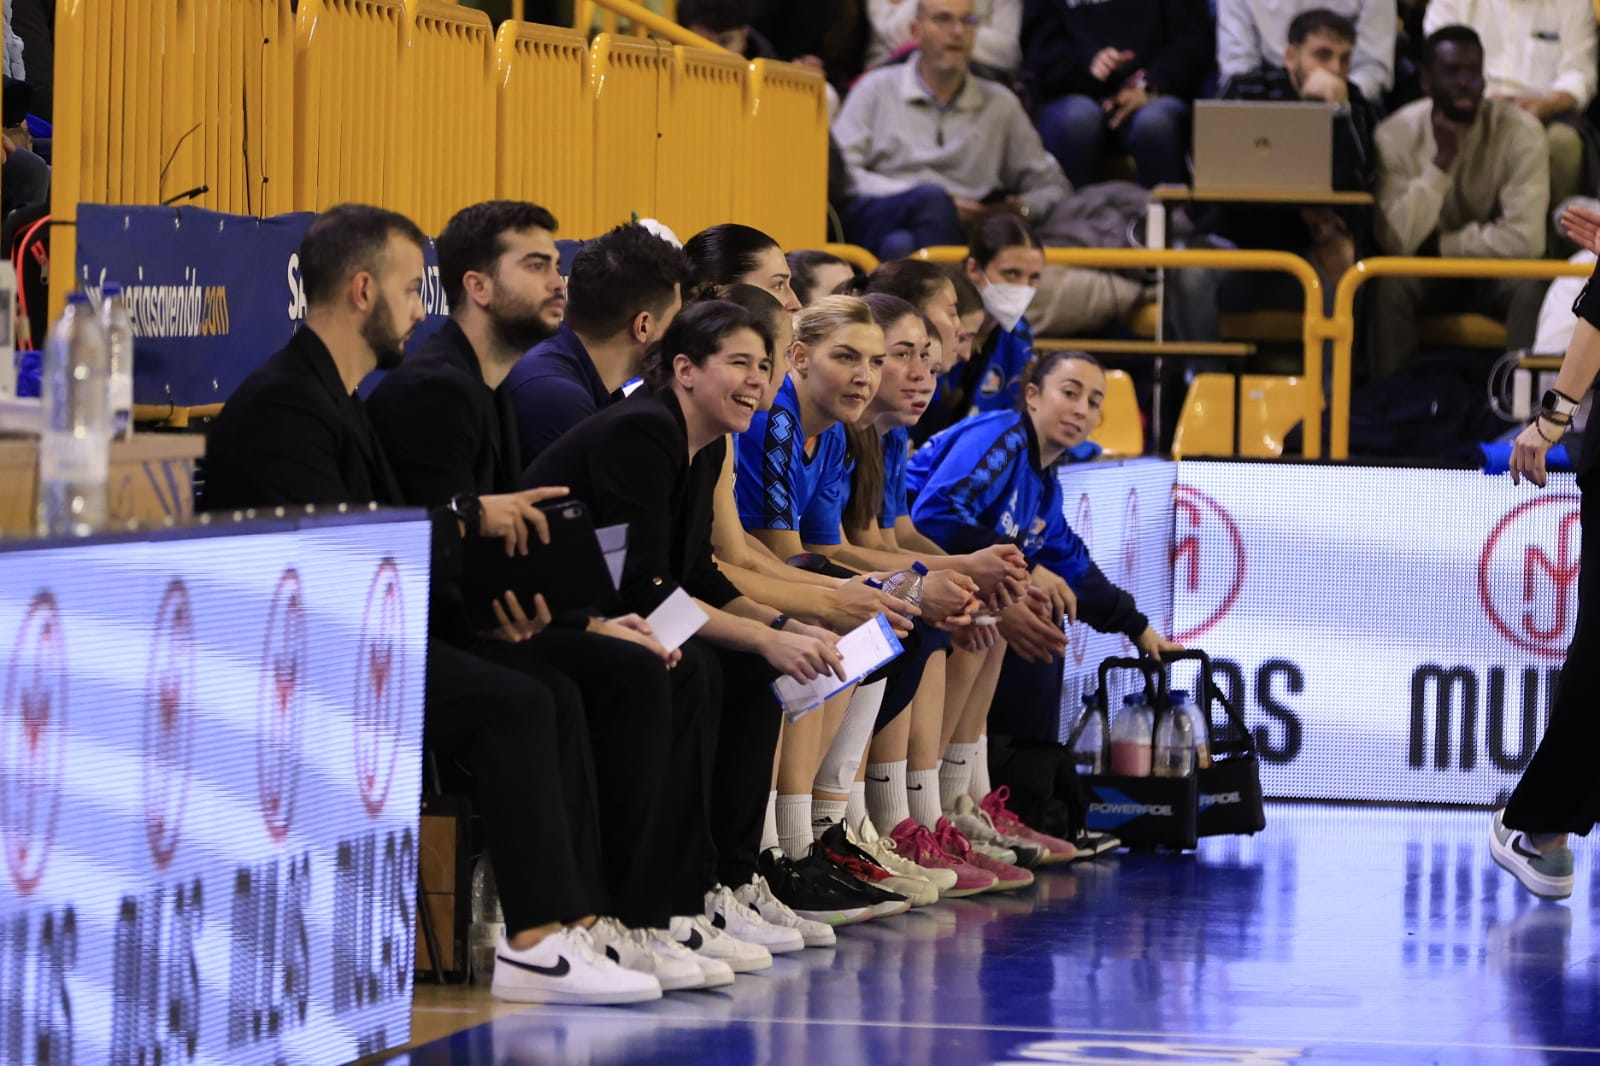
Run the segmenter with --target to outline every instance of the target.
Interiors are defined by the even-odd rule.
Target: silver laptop
[[[1194,103],[1193,176],[1194,189],[1209,192],[1255,191],[1325,193],[1332,191],[1332,121],[1334,105],[1317,102],[1218,101],[1204,100]]]

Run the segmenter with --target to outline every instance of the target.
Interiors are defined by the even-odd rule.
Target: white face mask
[[[990,283],[981,292],[985,309],[998,323],[1007,333],[1014,330],[1037,293],[1036,287],[999,283]]]

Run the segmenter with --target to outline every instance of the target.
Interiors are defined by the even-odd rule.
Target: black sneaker
[[[855,871],[864,868],[860,860],[847,857],[844,862],[835,861],[827,848],[814,845],[809,855],[795,865],[800,868],[813,867],[828,874],[844,885],[852,889],[869,902],[874,916],[885,917],[903,913],[910,908],[910,900],[904,895],[882,888],[863,879]],[[867,857],[866,862],[871,864],[871,868],[882,871],[883,868]]]
[[[1074,842],[1077,853],[1074,861],[1089,859],[1122,846],[1121,839],[1110,834],[1084,830]]]
[[[794,863],[776,849],[768,849],[758,859],[758,871],[780,902],[804,918],[832,926],[849,924],[874,918],[873,901],[868,900],[852,886],[842,884],[827,870],[814,865]]]

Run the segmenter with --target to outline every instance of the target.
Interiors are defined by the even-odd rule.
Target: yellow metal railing
[[[1332,362],[1332,389],[1330,417],[1330,459],[1347,459],[1349,452],[1349,428],[1354,332],[1354,302],[1359,288],[1373,278],[1392,276],[1469,279],[1477,278],[1550,279],[1562,277],[1588,277],[1594,266],[1557,260],[1447,259],[1413,257],[1378,257],[1357,262],[1342,276],[1335,290],[1332,316],[1328,323],[1329,334],[1334,342]]]
[[[575,0],[573,28],[586,35],[593,31],[614,36],[621,33],[640,38],[654,35],[674,44],[717,50],[718,45],[676,24],[676,0],[663,0],[663,12],[658,12],[630,0]]]
[[[585,236],[593,233],[594,118],[593,97],[589,87],[590,50],[584,35],[560,28],[507,21],[500,26],[496,42],[496,196],[538,202],[554,214],[564,235]]]
[[[750,162],[734,199],[734,217],[769,234],[784,248],[808,248],[826,240],[826,225],[829,129],[824,77],[817,71],[789,64],[758,60],[751,64],[748,97],[750,132]]]
[[[1322,342],[1332,334],[1323,310],[1322,284],[1316,272],[1306,260],[1286,252],[1250,250],[1091,248],[1046,248],[1047,264],[1096,269],[1212,269],[1242,271],[1264,271],[1288,273],[1301,282],[1305,296],[1302,338],[1304,349],[1304,375],[1310,385],[1306,391],[1304,411],[1303,453],[1306,458],[1321,457],[1322,365]],[[946,246],[920,250],[917,256],[934,262],[961,263],[969,253],[964,247]]]
[[[831,254],[865,272],[869,273],[879,267],[879,260],[868,250],[857,245],[829,242],[818,246],[818,250]]]
[[[456,210],[493,197],[496,183],[496,134],[495,35],[489,18],[483,12],[443,0],[407,0],[411,23],[410,69],[406,78],[413,100],[408,121],[420,140],[409,154],[416,179],[411,205],[400,205],[426,232],[438,234]]]
[[[656,212],[686,238],[702,229],[740,216],[735,212],[736,194],[744,175],[749,173],[749,130],[751,123],[746,107],[749,65],[743,58],[727,52],[675,46],[668,78],[662,89],[661,134],[655,178]],[[707,121],[707,115],[728,116],[726,121]]]
[[[628,221],[631,214],[655,216],[662,99],[673,61],[672,51],[661,44],[601,34],[592,44],[589,65],[594,123],[593,210],[591,224],[602,231]]]

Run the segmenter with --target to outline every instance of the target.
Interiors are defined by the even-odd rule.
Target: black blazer
[[[486,495],[516,491],[521,469],[515,419],[503,390],[492,390],[484,383],[478,358],[468,338],[453,320],[438,330],[417,353],[408,356],[372,393],[366,403],[371,422],[407,501],[427,506],[445,505],[458,492]]]
[[[711,553],[711,522],[715,487],[726,457],[726,439],[719,439],[690,460],[685,422],[679,403],[670,390],[655,395],[642,391],[588,418],[543,451],[524,473],[523,485],[563,485],[588,507],[596,526],[628,523],[628,547],[621,592],[630,610],[647,615],[680,585],[694,596],[718,608],[741,595],[717,568]]]
[[[205,510],[232,510],[289,505],[381,504],[398,506],[406,502],[368,422],[360,400],[345,389],[327,347],[312,329],[301,327],[287,345],[246,378],[227,401],[208,435],[203,500]]]

